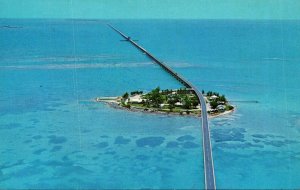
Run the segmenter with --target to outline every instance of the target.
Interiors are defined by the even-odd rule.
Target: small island
[[[185,88],[177,89],[170,89],[162,90],[158,87],[147,93],[143,93],[143,91],[134,91],[129,93],[127,92],[121,96],[117,97],[97,97],[96,100],[98,102],[103,102],[107,103],[113,107],[117,108],[121,108],[133,111],[140,111],[152,113],[156,113],[173,114],[182,115],[201,116],[201,108],[197,96],[194,94],[192,89]],[[209,116],[213,117],[230,113],[234,110],[233,106],[229,104],[225,96],[218,93],[210,91],[206,92],[202,89],[202,94],[203,94],[207,104],[207,108]]]

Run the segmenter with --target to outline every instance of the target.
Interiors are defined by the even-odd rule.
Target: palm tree
[[[171,110],[169,111],[173,111],[174,107],[175,109],[175,104],[176,102],[172,100],[170,101],[168,101],[168,105],[169,103],[168,108]]]
[[[191,109],[192,103],[192,102],[189,96],[185,95],[187,96],[184,96],[183,101],[183,108],[187,109]]]
[[[128,99],[129,95],[127,92],[122,96],[123,98],[124,99]]]

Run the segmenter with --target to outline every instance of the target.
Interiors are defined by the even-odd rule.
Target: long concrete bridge
[[[108,26],[121,35],[124,39],[130,43],[138,49],[152,60],[160,66],[167,72],[172,75],[175,79],[182,83],[185,87],[189,88],[194,91],[195,95],[198,97],[201,107],[202,126],[203,144],[203,152],[205,184],[205,189],[214,190],[216,189],[214,170],[212,151],[210,136],[210,133],[208,123],[208,118],[206,106],[206,102],[203,96],[195,86],[191,83],[185,79],[183,77],[168,66],[156,58],[150,53],[145,49],[139,45],[129,37],[124,34],[120,31],[113,27],[112,25],[108,24]]]

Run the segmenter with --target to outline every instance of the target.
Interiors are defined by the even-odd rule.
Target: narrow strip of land
[[[177,80],[182,83],[185,87],[189,88],[194,91],[194,92],[198,98],[201,105],[202,128],[203,142],[203,147],[204,165],[205,187],[205,189],[216,189],[214,170],[212,151],[209,128],[208,123],[208,118],[206,106],[206,102],[203,96],[195,86],[180,75],[174,71],[168,66],[156,58],[145,49],[132,40],[132,39],[124,34],[120,31],[115,28],[111,25],[107,24],[111,28],[123,37],[123,38],[134,46],[141,51],[152,60],[159,65],[166,71],[170,74]]]

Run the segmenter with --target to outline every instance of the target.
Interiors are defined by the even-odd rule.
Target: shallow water
[[[128,44],[120,41],[119,36],[103,24],[103,21],[65,20],[1,20],[0,25],[22,26],[17,29],[0,29],[1,42],[0,55],[0,187],[5,188],[173,188],[199,189],[204,187],[201,129],[199,120],[195,118],[137,113],[114,109],[104,104],[93,102],[96,96],[116,96],[128,91],[141,90],[148,91],[158,86],[162,88],[180,88],[180,84]],[[217,188],[296,188],[300,186],[300,140],[300,101],[298,97],[300,93],[299,81],[300,23],[296,21],[240,21],[210,20],[160,21],[112,20],[112,24],[129,35],[133,36],[147,49],[182,74],[201,89],[217,91],[227,96],[238,109],[232,114],[210,120]],[[239,102],[256,100],[260,103]]]

